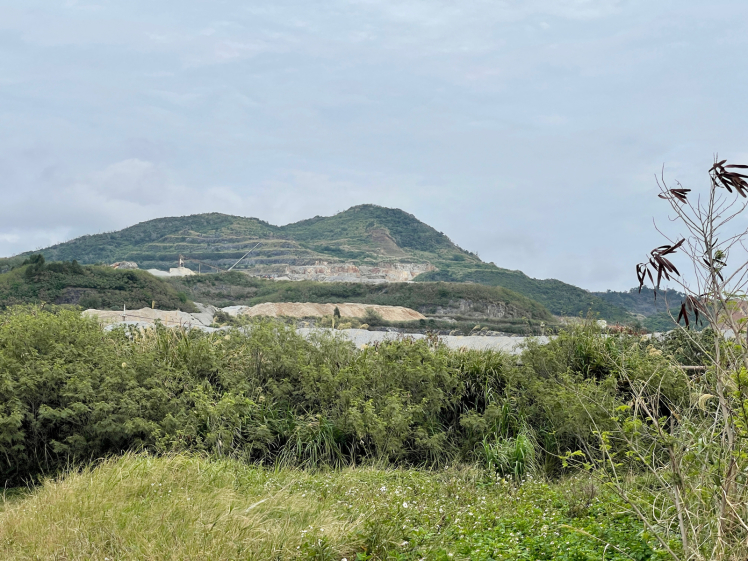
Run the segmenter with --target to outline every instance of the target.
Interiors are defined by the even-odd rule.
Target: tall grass
[[[0,558],[22,561],[54,559],[72,561],[96,559],[101,561],[214,560],[276,560],[295,559],[380,561],[384,559],[453,561],[457,559],[479,561],[529,559],[600,559],[653,561],[660,559],[632,519],[621,515],[621,505],[603,490],[587,493],[585,503],[578,501],[579,491],[593,485],[586,479],[565,480],[552,485],[540,481],[525,482],[522,486],[486,480],[481,470],[461,468],[437,471],[362,468],[330,471],[264,468],[229,459],[215,460],[193,455],[152,456],[127,454],[50,480],[26,496],[0,502]]]
[[[323,529],[327,539],[338,546],[344,541],[350,549],[356,548],[355,531],[364,522],[360,515],[346,515],[328,501],[307,500],[302,494],[292,492],[293,486],[302,483],[306,474],[297,471],[275,474],[233,462],[174,455],[158,458],[140,455],[127,455],[121,459],[105,461],[96,468],[87,468],[57,480],[47,480],[42,488],[25,500],[9,504],[0,516],[0,549],[6,559],[253,559],[261,560],[284,559],[297,555],[309,528]]]

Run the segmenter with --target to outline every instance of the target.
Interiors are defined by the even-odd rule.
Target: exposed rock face
[[[479,319],[484,318],[507,318],[514,319],[522,317],[522,313],[513,306],[502,303],[480,301],[476,302],[468,299],[458,299],[450,302],[448,306],[437,306],[433,315],[444,316],[454,316]]]
[[[214,306],[207,304],[197,303],[196,301],[195,306],[198,310],[198,313],[194,313],[190,314],[193,318],[202,323],[203,325],[208,326],[212,324],[215,315],[218,310],[219,309]]]
[[[186,327],[198,325],[203,325],[203,322],[195,316],[199,316],[201,314],[191,314],[179,311],[164,311],[156,309],[147,308],[143,308],[138,310],[129,310],[117,311],[89,309],[84,311],[82,315],[95,318],[103,325],[107,325],[128,322],[135,322],[145,324],[153,324],[157,320],[167,327]],[[211,315],[208,325],[213,320]]]
[[[128,261],[120,261],[122,262],[117,262],[110,265],[110,267],[114,268],[115,269],[138,269],[138,265],[134,262]]]
[[[196,274],[195,272],[188,268],[182,266],[174,268],[170,268],[169,272],[164,271],[156,269],[148,269],[147,271],[153,275],[159,277],[178,277],[191,276]]]
[[[355,282],[370,283],[403,282],[412,281],[418,274],[436,270],[431,264],[403,263],[383,264],[379,266],[358,266],[351,264],[330,264],[326,262],[318,262],[317,264],[308,266],[288,266],[284,274],[276,277],[280,280],[310,280],[324,282]]]

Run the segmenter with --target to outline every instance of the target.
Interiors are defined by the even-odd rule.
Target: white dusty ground
[[[526,337],[491,336],[441,336],[439,337],[450,349],[493,350],[514,354],[518,352],[517,348],[530,339]],[[357,329],[334,330],[334,335],[351,341],[358,347],[367,346],[379,342],[404,338],[422,339],[427,336],[420,334],[406,334],[391,332],[372,331]],[[304,336],[308,336],[313,333],[324,331],[329,332],[333,330],[321,328],[300,328],[296,331]],[[548,343],[549,337],[534,337],[540,344]]]
[[[136,310],[125,310],[119,311],[90,309],[82,312],[83,316],[96,318],[101,324],[106,325],[135,322],[153,325],[157,320],[166,326],[171,327],[187,326],[194,323],[204,325],[194,318],[192,314],[179,311],[165,311],[148,308],[143,308]]]

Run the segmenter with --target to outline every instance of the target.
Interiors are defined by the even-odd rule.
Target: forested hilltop
[[[235,270],[256,274],[281,275],[290,267],[312,266],[321,263],[367,267],[428,264],[436,269],[414,277],[417,282],[438,281],[461,283],[475,283],[506,288],[538,302],[555,315],[576,316],[592,313],[611,322],[629,322],[632,318],[623,308],[581,288],[553,279],[533,279],[519,271],[513,271],[482,262],[478,256],[457,246],[445,235],[402,210],[362,204],[330,217],[317,217],[284,226],[275,226],[261,220],[214,213],[155,219],[115,232],[85,236],[41,250],[47,260],[77,261],[83,264],[110,263],[118,261],[134,261],[142,268],[166,269],[176,266],[180,255],[187,257],[186,266],[204,272],[227,269],[254,247],[250,254],[237,265]]]
[[[652,332],[661,332],[670,330],[674,328],[673,318],[678,316],[681,302],[685,300],[685,294],[673,289],[659,289],[656,294],[652,288],[642,287],[619,292],[615,291],[598,292],[592,293],[611,305],[625,309],[630,315],[629,321],[638,324]]]
[[[131,309],[155,306],[164,310],[196,311],[193,303],[189,301],[184,293],[179,293],[173,285],[144,271],[134,270],[120,270],[99,266],[82,266],[76,261],[47,263],[41,255],[37,254],[23,261],[16,260],[12,269],[0,274],[0,309],[19,304],[39,304],[44,303],[76,305],[85,308],[120,309],[124,306]]]
[[[85,236],[41,250],[48,260],[77,260],[82,263],[108,263],[125,260],[137,262],[141,268],[162,268],[174,267],[179,254],[220,267],[228,267],[258,243],[251,256],[238,265],[237,269],[256,270],[277,265],[311,265],[317,262],[348,262],[360,265],[402,262],[409,263],[456,261],[468,264],[481,264],[477,256],[458,247],[446,236],[401,210],[363,204],[331,217],[317,217],[284,226],[275,226],[256,218],[249,218],[213,213],[155,219],[115,232]],[[188,261],[187,266],[197,269],[197,264]]]

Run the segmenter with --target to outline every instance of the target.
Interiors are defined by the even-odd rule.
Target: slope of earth
[[[159,308],[170,310],[197,311],[185,294],[178,293],[174,286],[143,271],[133,270],[116,270],[108,267],[82,266],[75,261],[47,263],[37,259],[35,263],[28,263],[0,275],[0,309],[10,305],[36,303],[71,304],[91,308],[117,309],[151,307],[154,301]]]
[[[276,317],[289,317],[302,318],[332,316],[336,308],[342,318],[364,318],[369,311],[379,315],[384,321],[395,322],[406,322],[427,319],[423,315],[412,309],[398,306],[392,306],[370,305],[353,303],[329,304],[305,303],[262,303],[249,308],[245,308],[239,311],[239,314],[251,317],[259,316]]]
[[[237,304],[251,306],[265,302],[358,303],[376,305],[400,306],[413,309],[427,316],[449,316],[461,318],[529,319],[552,322],[554,318],[544,306],[522,295],[502,287],[494,287],[475,284],[445,283],[396,283],[390,284],[330,283],[307,281],[275,281],[258,278],[235,272],[218,274],[194,276],[168,280],[180,291],[188,294],[191,299],[221,307]]]
[[[177,310],[168,311],[149,308],[140,308],[142,309],[109,310],[88,309],[82,312],[82,316],[96,319],[102,326],[124,323],[153,326],[157,322],[166,327],[174,327],[199,328],[208,326],[212,323],[213,309],[208,314],[196,313],[192,314]]]
[[[579,316],[591,312],[609,321],[627,321],[630,317],[620,308],[583,289],[555,280],[539,280],[483,262],[474,254],[458,247],[445,235],[401,210],[362,204],[330,217],[318,217],[279,227],[260,220],[213,213],[151,220],[116,232],[86,236],[41,250],[47,259],[64,260],[76,259],[83,263],[111,263],[117,261],[134,261],[143,269],[151,268],[166,269],[176,266],[180,254],[187,258],[186,265],[192,269],[207,271],[211,267],[226,269],[252,250],[235,268],[254,275],[286,276],[295,271],[294,267],[306,267],[350,264],[357,267],[383,267],[399,265],[429,266],[436,269],[419,275],[415,280],[432,281],[469,282],[505,287],[538,301],[556,315]],[[414,274],[422,270],[415,267]]]

